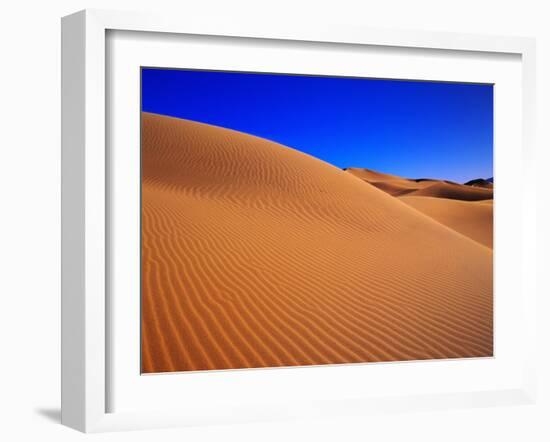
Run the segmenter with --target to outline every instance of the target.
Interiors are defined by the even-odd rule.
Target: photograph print
[[[330,76],[149,68],[141,68],[141,369],[143,374],[214,370],[493,357],[493,85]]]

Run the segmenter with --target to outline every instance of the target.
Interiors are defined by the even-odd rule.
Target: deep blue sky
[[[308,153],[341,168],[364,167],[412,178],[439,178],[462,182],[476,178],[493,177],[493,86],[489,85],[286,75],[159,69],[143,68],[142,73],[142,110],[226,127],[269,139]]]

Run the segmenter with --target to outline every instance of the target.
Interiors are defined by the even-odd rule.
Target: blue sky
[[[460,182],[493,176],[493,89],[491,85],[333,77],[142,68],[142,110],[226,127],[269,139],[313,155],[340,168],[363,167],[412,178],[441,178]]]

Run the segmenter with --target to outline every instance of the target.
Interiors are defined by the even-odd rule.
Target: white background
[[[521,196],[517,183],[517,165],[521,163],[521,89],[521,66],[519,56],[490,54],[482,57],[478,54],[421,50],[385,49],[357,46],[343,50],[337,45],[261,42],[245,39],[229,44],[221,39],[179,37],[117,31],[110,34],[108,47],[110,96],[108,103],[110,118],[110,193],[112,209],[110,221],[111,241],[109,274],[115,275],[110,282],[111,334],[110,342],[112,358],[110,374],[109,411],[119,413],[123,411],[176,410],[185,416],[225,416],[228,421],[255,414],[278,403],[300,408],[300,404],[354,397],[363,399],[399,395],[405,403],[407,395],[416,395],[520,388],[525,360],[524,323],[518,313],[522,308],[520,271],[521,248],[517,234],[522,214],[517,209]],[[139,149],[140,121],[136,112],[139,107],[140,66],[175,67],[358,76],[495,83],[495,177],[499,184],[496,200],[495,250],[499,250],[494,268],[495,290],[495,358],[385,364],[357,364],[288,370],[221,371],[206,373],[184,373],[174,376],[140,376],[140,301],[138,296],[140,279],[140,234]],[[236,417],[230,407],[242,409]]]
[[[86,7],[143,10],[166,10],[184,14],[194,13],[269,18],[275,21],[296,20],[358,24],[382,27],[534,36],[538,38],[538,96],[540,156],[536,175],[529,184],[546,194],[546,178],[550,164],[548,126],[550,119],[550,86],[543,80],[550,78],[550,11],[545,10],[545,1],[526,0],[513,2],[469,0],[457,2],[421,0],[352,1],[340,0],[336,2],[285,0],[258,1],[234,0],[155,1],[129,0],[50,1],[46,2],[23,0],[3,5],[0,17],[1,67],[0,72],[0,194],[2,206],[0,221],[0,368],[0,438],[8,441],[29,440],[81,440],[87,437],[102,441],[133,440],[249,441],[292,440],[457,440],[541,441],[550,439],[550,386],[548,374],[540,379],[540,399],[536,406],[369,416],[365,418],[227,426],[179,430],[167,430],[85,436],[59,425],[60,224],[60,36],[59,17]],[[539,323],[540,373],[550,373],[550,341],[549,300],[544,296],[539,303]],[[539,232],[539,273],[542,277],[544,260],[548,264],[548,232]],[[539,226],[550,225],[548,206],[540,207]],[[545,282],[541,293],[550,294],[549,285]]]

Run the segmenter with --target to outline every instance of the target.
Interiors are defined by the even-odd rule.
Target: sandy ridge
[[[142,177],[142,338],[143,372],[152,372],[480,356],[492,355],[492,252],[355,177],[314,158],[284,146],[227,129],[151,114],[143,114]]]

